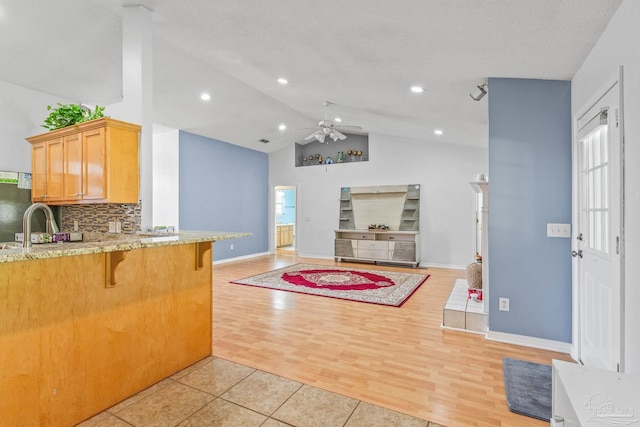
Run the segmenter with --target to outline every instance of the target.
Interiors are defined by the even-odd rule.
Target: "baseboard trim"
[[[336,258],[333,256],[320,255],[316,254],[312,254],[300,253],[299,251],[298,255],[299,257],[306,258],[314,258],[328,260],[332,260]]]
[[[492,331],[488,331],[486,335],[487,340],[523,346],[570,354],[571,350],[571,344],[563,342],[532,337],[513,334]]]
[[[431,263],[427,263],[421,262],[420,265],[421,267],[426,268],[432,267],[433,268],[444,268],[451,269],[464,270],[466,269],[466,265],[443,264]]]
[[[258,257],[273,254],[270,252],[265,252],[261,253],[256,253],[243,256],[236,257],[223,259],[221,260],[215,260],[213,261],[213,265],[223,264],[225,263],[237,261],[250,259]]]

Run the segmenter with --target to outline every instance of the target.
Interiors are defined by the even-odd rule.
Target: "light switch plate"
[[[547,237],[571,238],[571,224],[549,223],[547,225]]]

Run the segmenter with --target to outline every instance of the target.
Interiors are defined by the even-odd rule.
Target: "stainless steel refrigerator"
[[[15,232],[22,232],[22,226],[23,215],[26,209],[32,204],[31,199],[31,174],[22,172],[0,171],[0,242],[10,242],[15,240]],[[34,231],[45,231],[45,219],[43,211],[39,210],[35,212],[32,229]]]

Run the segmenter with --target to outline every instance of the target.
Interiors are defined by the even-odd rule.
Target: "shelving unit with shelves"
[[[407,264],[417,267],[420,261],[419,248],[420,184],[398,185],[363,187],[342,187],[340,193],[339,230],[335,230],[335,259],[339,261],[346,259],[356,261],[394,263]],[[368,228],[371,224],[388,226],[388,230],[378,228],[372,229]]]

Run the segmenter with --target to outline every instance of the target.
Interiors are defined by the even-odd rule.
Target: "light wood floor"
[[[549,426],[547,423],[511,413],[506,405],[501,362],[504,356],[549,364],[552,359],[571,360],[567,354],[546,351],[488,341],[481,335],[441,329],[442,310],[456,278],[464,278],[464,271],[437,268],[419,269],[432,275],[401,308],[375,305],[234,284],[230,281],[300,262],[328,265],[338,265],[331,260],[301,258],[294,255],[270,255],[252,259],[214,265],[214,290],[213,355],[219,357],[447,426]],[[417,272],[413,269],[361,264],[339,263],[339,265],[386,270]]]

